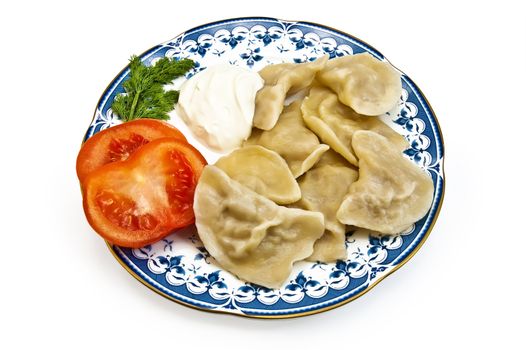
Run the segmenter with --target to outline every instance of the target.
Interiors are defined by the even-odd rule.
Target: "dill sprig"
[[[175,104],[178,100],[179,92],[174,90],[165,91],[163,85],[171,83],[176,78],[183,75],[194,67],[194,62],[189,59],[173,60],[165,57],[161,59],[153,66],[145,66],[139,57],[133,55],[130,60],[130,74],[129,79],[122,84],[126,94],[117,95],[111,107],[113,111],[125,122],[141,118],[146,118],[166,120],[169,119],[168,112],[174,109]]]

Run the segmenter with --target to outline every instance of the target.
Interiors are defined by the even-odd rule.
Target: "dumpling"
[[[338,221],[336,217],[336,212],[344,198],[348,194],[349,186],[358,179],[358,170],[353,167],[336,153],[329,149],[320,159],[316,166],[298,179],[299,186],[301,190],[301,199],[295,204],[300,207],[309,210],[323,212],[325,219],[325,225],[326,229],[336,232],[344,232],[345,228],[343,224]]]
[[[300,107],[302,101],[296,101],[284,109],[276,125],[270,131],[253,130],[252,134],[245,144],[250,145],[257,144],[276,152],[285,159],[294,177],[297,178],[310,169],[330,147],[320,143],[316,135],[310,130],[306,126],[302,118]]]
[[[388,138],[397,150],[402,151],[408,147],[407,141],[403,137],[377,118],[359,115],[348,107],[340,103],[336,95],[330,90],[321,86],[316,86],[311,89],[309,94],[304,100],[301,107],[304,120],[306,124],[312,131],[316,133],[321,140],[346,159],[353,165],[358,165],[358,160],[351,146],[353,134],[358,130],[372,130]]]
[[[218,160],[215,165],[226,173],[229,177],[256,192],[279,204],[289,204],[301,199],[301,193],[300,188],[284,159],[278,154],[261,146],[255,145],[243,147],[234,151]]]
[[[317,72],[323,68],[329,57],[325,55],[312,62],[308,62],[299,64],[290,63],[274,64],[266,67],[259,71],[260,76],[265,80],[265,86],[256,93],[256,107],[253,121],[253,125],[258,128],[264,130],[269,130],[273,128],[277,121],[282,111],[287,94],[293,94],[309,86],[312,82]]]
[[[358,171],[358,167],[351,164],[343,157],[332,149],[329,149],[328,151],[324,153],[315,166],[320,167],[324,165],[347,167],[353,170]]]
[[[352,145],[359,159],[359,179],[350,186],[349,192],[337,212],[337,217],[340,222],[388,234],[395,234],[400,232],[423,217],[428,211],[432,203],[434,188],[432,179],[421,169],[393,147],[389,140],[383,136],[371,131],[357,131],[353,137]]]
[[[354,55],[340,57],[329,61],[317,77],[320,82],[334,90],[338,95],[341,102],[352,108],[358,113],[365,115],[374,116],[380,115],[386,113],[394,107],[401,96],[402,90],[401,77],[399,72],[391,66],[388,62],[379,60],[367,53],[362,53]]]
[[[314,242],[324,233],[324,219],[321,213],[280,206],[231,179],[219,168],[210,165],[205,167],[195,191],[194,209],[198,234],[208,252],[226,269],[244,280],[270,288],[278,288],[289,277],[294,262],[304,259],[312,254]]]
[[[340,158],[338,154],[329,149],[322,157],[316,166],[300,178],[299,182],[302,194],[302,199],[293,205],[305,209],[323,213],[325,221],[325,233],[315,244],[313,253],[307,260],[329,262],[341,259],[345,259],[347,255],[345,244],[345,225],[339,222],[336,217],[336,213],[342,202],[349,190],[349,186],[358,178],[358,171],[351,168],[348,162],[344,159]]]

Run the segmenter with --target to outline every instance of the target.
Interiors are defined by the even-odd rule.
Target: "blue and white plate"
[[[304,262],[297,263],[287,282],[279,289],[268,289],[242,281],[220,267],[204,248],[193,227],[177,232],[154,244],[138,249],[132,249],[110,246],[110,250],[122,266],[142,283],[156,292],[174,301],[200,309],[253,317],[280,318],[307,315],[337,307],[362,295],[409,260],[428,237],[439,212],[444,194],[443,141],[437,119],[423,94],[407,75],[402,74],[403,93],[397,106],[381,118],[406,138],[411,146],[404,154],[431,175],[435,188],[434,201],[428,214],[406,231],[394,236],[359,236],[349,232],[346,239],[348,259],[331,264]],[[187,78],[199,71],[220,62],[228,62],[257,71],[270,63],[291,62],[304,62],[328,54],[331,58],[367,52],[384,61],[381,53],[361,40],[339,31],[315,23],[286,21],[270,18],[238,18],[207,24],[188,30],[169,41],[152,48],[140,56],[147,65],[162,57],[190,58],[196,62],[196,68],[187,74]],[[127,66],[110,84],[101,97],[86,135],[86,139],[98,132],[120,122],[109,107],[116,95],[123,92],[122,82],[128,78],[129,72]],[[218,158],[194,142],[192,136],[186,133],[190,142],[200,149],[211,164]],[[175,114],[171,117],[176,125],[186,132]]]

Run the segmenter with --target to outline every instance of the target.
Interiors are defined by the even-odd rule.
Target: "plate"
[[[288,281],[279,289],[269,289],[241,281],[218,265],[202,245],[193,226],[177,232],[154,244],[138,249],[130,249],[108,244],[111,252],[122,266],[137,279],[152,290],[172,300],[198,309],[252,317],[275,318],[295,317],[321,312],[346,303],[362,295],[409,260],[421,246],[430,233],[439,213],[444,194],[444,175],[443,168],[444,146],[438,122],[424,95],[408,76],[402,73],[403,93],[397,106],[380,118],[409,140],[410,148],[403,153],[432,177],[435,189],[433,203],[428,214],[406,231],[394,236],[379,235],[361,236],[348,232],[346,240],[349,259],[330,264],[303,262],[296,263]],[[151,64],[162,57],[192,58],[197,66],[187,74],[186,78],[207,67],[222,62],[227,62],[257,71],[270,63],[291,62],[305,62],[326,54],[335,57],[367,52],[382,60],[386,60],[379,51],[349,34],[315,23],[286,21],[272,18],[236,18],[203,25],[189,30],[166,42],[156,46],[143,53],[141,57],[146,64]],[[94,117],[88,129],[85,139],[104,129],[120,122],[110,107],[115,96],[123,92],[122,83],[130,74],[127,66],[121,71],[104,92],[96,108]],[[203,152],[209,162],[215,162],[213,153]],[[194,141],[189,136],[189,141],[202,150]],[[177,116],[172,116],[178,127]]]

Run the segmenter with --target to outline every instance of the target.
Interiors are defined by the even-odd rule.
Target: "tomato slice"
[[[184,227],[194,222],[193,203],[195,187],[206,162],[202,155],[193,147],[186,142],[170,138],[162,138],[150,142],[136,150],[127,160],[106,164],[85,177],[83,189],[83,205],[86,216],[93,229],[109,242],[125,247],[136,248],[155,242],[178,228]]]
[[[112,162],[125,160],[140,147],[156,139],[167,137],[173,137],[180,140],[186,141],[185,137],[178,129],[167,123],[162,121],[150,119],[139,119],[114,126],[104,130],[94,135],[85,142],[80,151],[77,160],[76,168],[78,177],[81,183],[82,183],[87,175],[102,166]]]

